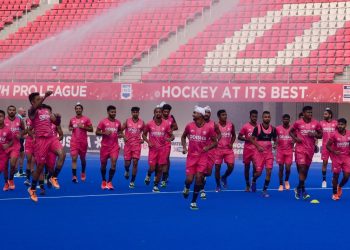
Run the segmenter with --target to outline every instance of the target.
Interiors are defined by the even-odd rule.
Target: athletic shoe
[[[14,177],[19,178],[17,177],[21,177],[21,176],[20,172],[16,172],[14,175]]]
[[[157,193],[161,192],[160,191],[158,187],[159,186],[154,186],[152,190],[152,192]]]
[[[295,199],[299,200],[301,198],[302,194],[301,190],[299,190],[296,188],[294,189],[295,195]]]
[[[290,185],[289,181],[285,181],[284,185],[286,190],[290,190]]]
[[[73,184],[74,183],[78,183],[78,180],[77,176],[73,176],[72,179]]]
[[[60,184],[59,186],[58,179],[55,177],[51,177],[49,180],[49,181],[55,189],[60,189]]]
[[[269,198],[270,196],[267,191],[268,190],[266,190],[262,192],[262,196],[265,198]]]
[[[166,181],[161,181],[161,186],[160,184],[161,188],[165,188],[167,185]]]
[[[8,181],[6,182],[5,183],[3,189],[3,191],[8,191],[9,189],[9,185]]]
[[[150,176],[146,175],[146,176],[144,181],[146,185],[149,185],[151,180],[150,181]]]
[[[252,192],[256,192],[256,182],[252,182],[251,186],[251,190]]]
[[[203,200],[206,200],[207,199],[206,194],[204,190],[202,190],[200,194],[200,198]]]
[[[302,196],[304,201],[305,200],[312,198],[311,197],[311,196],[304,191]]]
[[[250,192],[250,185],[246,185],[245,192]]]
[[[128,180],[129,178],[129,171],[125,171],[124,174],[125,179]]]
[[[8,182],[10,191],[11,190],[14,190],[15,189],[15,185],[13,180],[9,180]]]
[[[81,173],[81,181],[85,182],[86,180],[86,173]]]
[[[332,196],[332,200],[336,201],[340,200],[340,198],[337,194],[333,194]]]
[[[283,185],[279,185],[278,191],[280,191],[280,192],[284,190]]]
[[[326,181],[322,181],[322,188],[327,188],[327,182]]]
[[[27,176],[26,173],[22,173],[24,172],[20,173],[20,177],[26,177]]]
[[[31,200],[35,202],[38,202],[38,198],[36,194],[35,190],[31,190],[31,188],[28,188],[28,192]]]
[[[190,193],[190,189],[188,189],[185,187],[184,186],[183,195],[186,200],[188,198]]]
[[[108,190],[114,190],[114,186],[113,186],[112,182],[107,182],[106,186]]]
[[[46,193],[44,186],[41,186],[40,189],[40,193],[38,193],[42,196],[44,196]]]
[[[224,189],[227,189],[228,185],[227,184],[227,177],[222,176],[221,179],[222,185]]]
[[[29,179],[27,179],[24,181],[24,185],[28,187],[31,186],[31,183]]]
[[[337,195],[340,199],[342,195],[342,186],[341,188],[338,184],[337,191]]]
[[[215,192],[221,192],[221,187],[219,186],[217,186],[215,190]]]
[[[129,187],[130,189],[134,189],[135,187],[135,183],[134,182],[130,182]]]
[[[190,204],[190,209],[193,210],[197,210],[200,208],[196,205],[198,204],[194,202]]]
[[[103,190],[109,189],[107,187],[107,182],[106,181],[102,181],[101,188]]]

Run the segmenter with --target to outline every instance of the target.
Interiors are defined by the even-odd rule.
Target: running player
[[[129,173],[131,164],[131,160],[133,162],[133,166],[131,180],[129,184],[129,188],[135,188],[135,182],[137,173],[138,163],[141,153],[141,145],[143,142],[141,136],[144,129],[145,125],[143,121],[139,116],[140,112],[140,107],[131,107],[131,117],[127,119],[124,123],[122,127],[122,131],[125,131],[124,139],[125,143],[124,148],[124,164],[125,170],[124,177],[128,180],[130,175]]]
[[[51,91],[47,91],[44,97],[40,97],[40,93],[36,92],[29,94],[29,100],[32,105],[28,112],[29,118],[31,119],[33,128],[35,133],[34,155],[36,162],[36,170],[33,175],[31,187],[28,190],[30,197],[32,201],[37,202],[38,200],[36,193],[36,189],[37,183],[46,163],[49,151],[54,151],[58,157],[56,167],[53,176],[49,180],[55,189],[59,189],[60,187],[57,178],[61,170],[64,163],[65,157],[64,151],[56,148],[56,144],[55,139],[52,135],[51,126],[52,123],[59,124],[62,117],[58,114],[53,114],[46,108],[42,107],[43,102],[54,92]]]
[[[296,143],[295,148],[295,156],[299,177],[299,183],[295,191],[295,198],[298,199],[303,198],[304,200],[310,198],[305,189],[305,183],[315,150],[315,145],[316,139],[322,138],[322,128],[318,122],[312,118],[312,114],[313,114],[311,106],[305,106],[303,109],[303,118],[296,121],[290,130],[290,135]]]
[[[336,131],[330,135],[330,137],[326,145],[327,149],[330,153],[332,161],[332,166],[333,177],[332,179],[333,191],[332,200],[338,200],[341,198],[343,186],[348,182],[350,175],[350,131],[346,130],[347,121],[343,118],[338,120]],[[343,173],[343,179],[338,186],[338,182],[339,176],[342,171]]]
[[[227,164],[227,169],[221,179],[222,185],[223,183],[223,188],[227,189],[227,179],[231,174],[234,168],[234,159],[233,144],[236,138],[235,128],[233,123],[227,121],[227,114],[225,110],[218,110],[217,114],[219,121],[218,126],[220,130],[221,134],[221,138],[218,142],[218,146],[216,151],[215,170],[216,188],[216,192],[221,191],[220,176],[221,165],[223,161]]]
[[[108,117],[102,120],[98,125],[96,131],[96,135],[102,136],[102,139],[100,153],[101,171],[102,181],[101,188],[104,190],[108,189],[109,190],[114,190],[114,187],[112,183],[113,178],[116,171],[116,167],[120,146],[119,148],[118,138],[121,137],[121,125],[120,121],[116,119],[116,107],[111,105],[107,107]],[[109,158],[111,162],[111,167],[109,171],[109,177],[107,182],[106,180],[107,162]]]
[[[270,126],[271,116],[269,111],[263,111],[262,118],[263,122],[255,128],[251,137],[251,142],[256,148],[253,158],[255,168],[255,172],[253,177],[252,184],[251,188],[252,192],[256,192],[256,183],[257,179],[261,176],[263,169],[266,168],[266,175],[262,195],[266,198],[270,197],[269,196],[267,189],[270,182],[273,165],[273,161],[274,159],[272,149],[273,147],[271,141],[276,142],[277,135],[276,130],[271,124]]]
[[[243,156],[244,170],[244,174],[246,183],[246,187],[245,191],[248,192],[250,191],[250,179],[249,175],[250,169],[250,163],[253,162],[253,157],[256,150],[254,145],[251,143],[250,138],[252,134],[254,129],[257,125],[258,110],[251,110],[250,113],[250,122],[244,124],[242,128],[239,133],[238,138],[240,141],[244,141]],[[253,175],[254,173],[254,165],[253,167]]]
[[[27,176],[23,173],[24,157],[25,159],[24,146],[25,136],[24,133],[20,139],[20,146],[21,144],[20,151],[20,155],[18,161],[18,171],[19,172],[15,173],[15,177],[23,177]],[[26,111],[23,107],[19,107],[17,113],[17,117],[25,124],[26,115]]]
[[[335,132],[337,125],[337,121],[332,119],[333,117],[333,112],[328,108],[325,109],[323,116],[323,121],[319,121],[323,131],[322,142],[321,158],[323,162],[322,167],[322,179],[323,177],[322,184],[322,188],[327,188],[327,184],[326,177],[328,161],[330,156],[330,152],[327,149],[326,145],[331,135]]]
[[[5,185],[3,189],[7,191],[8,189],[13,190],[15,189],[14,179],[14,175],[16,171],[17,164],[20,154],[21,145],[20,142],[20,138],[24,136],[25,130],[25,125],[23,121],[18,117],[16,115],[16,107],[12,105],[11,105],[7,108],[7,112],[8,116],[6,117],[4,122],[6,127],[8,127],[11,131],[13,135],[13,145],[8,149],[10,153],[10,174],[8,171],[8,167],[5,167],[4,173]]]
[[[8,166],[8,162],[10,158],[10,152],[9,150],[13,144],[13,134],[7,126],[5,126],[5,112],[2,110],[0,110],[0,173],[4,171]],[[7,183],[5,179],[5,186],[8,185],[8,181]],[[8,187],[7,189],[4,189],[4,191],[8,191]]]
[[[279,166],[279,180],[280,184],[278,190],[283,192],[283,189],[290,190],[290,185],[289,180],[292,162],[293,160],[293,148],[294,144],[293,140],[289,134],[291,126],[290,125],[290,114],[284,114],[282,118],[282,125],[276,127],[277,139],[276,161]],[[283,183],[284,167],[286,171],[285,177],[284,186],[283,188]]]
[[[214,149],[217,145],[217,137],[213,126],[212,126],[204,120],[205,113],[205,109],[200,107],[196,106],[193,113],[193,121],[187,125],[181,138],[181,141],[183,149],[183,155],[188,153],[186,161],[186,175],[185,186],[183,192],[184,197],[187,198],[189,195],[191,183],[195,182],[193,195],[190,207],[193,210],[197,210],[198,207],[196,202],[200,191],[204,184],[204,176],[207,172],[208,168],[208,161],[210,161],[207,153]],[[189,141],[188,147],[187,149],[186,140],[187,138]]]
[[[91,120],[87,117],[83,115],[83,106],[79,103],[77,103],[74,108],[75,110],[76,116],[70,119],[69,126],[69,130],[72,131],[72,135],[70,143],[70,152],[72,159],[72,180],[74,183],[78,183],[77,172],[77,165],[78,155],[80,158],[82,168],[81,173],[81,180],[84,181],[86,180],[86,157],[88,145],[87,138],[87,132],[93,132],[93,128]]]
[[[149,186],[151,176],[153,172],[157,171],[154,182],[153,192],[159,192],[158,184],[159,184],[163,171],[166,167],[168,162],[167,159],[167,142],[171,142],[174,138],[171,128],[168,122],[162,119],[162,110],[159,106],[154,109],[154,119],[147,123],[145,127],[144,131],[142,135],[143,140],[148,144],[149,148],[149,154],[148,158],[149,168],[147,174],[145,178],[145,184]],[[156,171],[156,167],[158,170]]]
[[[161,106],[162,110],[162,116],[165,121],[167,121],[173,131],[177,131],[178,130],[178,126],[174,116],[172,115],[170,115],[171,109],[172,111],[172,106],[168,104],[165,104]],[[161,187],[166,187],[166,186],[168,182],[169,173],[170,165],[170,160],[171,146],[171,142],[167,142],[167,147],[166,152],[168,161],[167,165],[164,169],[162,177]]]
[[[203,188],[200,192],[200,195],[201,199],[206,199],[205,187],[206,183],[206,178],[211,176],[212,174],[212,170],[215,164],[216,156],[216,146],[215,148],[209,151],[208,152],[208,164],[207,171],[205,174],[203,186]],[[220,140],[221,136],[221,134],[220,130],[218,126],[214,121],[210,119],[211,117],[211,109],[209,106],[205,106],[207,107],[204,107],[205,111],[205,114],[204,119],[207,124],[211,127],[212,127],[216,134],[217,138],[217,140]]]

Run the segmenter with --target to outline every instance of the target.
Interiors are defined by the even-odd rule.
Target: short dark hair
[[[167,110],[171,111],[172,110],[172,106],[169,104],[164,104],[162,108],[162,110]]]
[[[220,110],[219,111],[218,109],[217,114],[218,119],[222,113],[226,113],[226,110],[222,109]]]
[[[140,107],[135,107],[137,106],[131,108],[131,112],[139,112],[140,111]]]
[[[0,114],[3,114],[1,115],[6,116],[5,112],[2,110],[0,110]]]
[[[270,115],[270,111],[263,111],[262,115],[268,114],[269,115]]]
[[[304,106],[302,110],[303,113],[307,111],[311,111],[310,110],[312,111],[313,110],[312,106]]]
[[[338,118],[338,123],[342,123],[347,124],[347,120],[344,118],[340,118],[339,120]]]
[[[327,108],[326,107],[325,112],[328,112],[331,117],[333,118],[333,113],[331,109]]]
[[[250,113],[250,117],[253,113],[254,114],[258,115],[258,111],[256,110],[251,110]]]
[[[13,105],[9,105],[7,108],[7,110],[11,108],[15,108],[15,109],[17,108]]]
[[[298,118],[300,118],[304,116],[303,112],[300,112],[298,116]]]
[[[42,104],[41,107],[44,108],[45,108],[51,111],[52,113],[52,107],[51,106],[46,104]]]
[[[112,105],[109,105],[107,108],[107,112],[108,112],[112,110],[116,110],[116,107]]]
[[[285,119],[285,118],[290,119],[290,115],[288,114],[284,114],[282,118]]]
[[[39,92],[34,92],[29,95],[29,100],[31,104],[32,102],[36,96],[40,96]]]
[[[82,111],[84,109],[82,105],[83,104],[76,104],[74,108],[79,107],[81,107]]]

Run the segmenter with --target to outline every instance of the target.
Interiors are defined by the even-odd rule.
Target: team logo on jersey
[[[121,87],[121,99],[126,100],[132,99],[132,85],[130,84],[122,84]]]

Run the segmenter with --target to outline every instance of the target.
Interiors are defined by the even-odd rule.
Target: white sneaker
[[[190,205],[190,209],[193,210],[198,210],[199,209],[197,205],[197,203],[191,203]]]
[[[154,186],[152,190],[152,192],[157,193],[161,192],[160,191],[158,187],[156,186]]]
[[[322,188],[327,188],[327,182],[326,181],[322,181]]]
[[[14,175],[14,177],[18,177],[16,178],[21,177],[21,174],[18,172],[16,172]]]
[[[200,197],[201,199],[205,200],[206,198],[206,194],[204,190],[202,192],[201,190]]]

